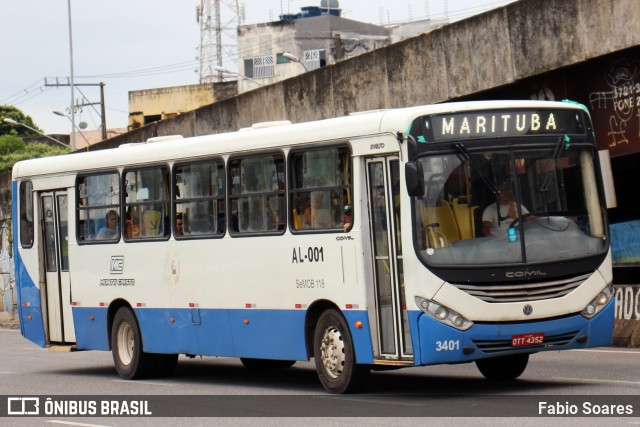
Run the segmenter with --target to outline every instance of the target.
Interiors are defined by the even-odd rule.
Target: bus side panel
[[[233,343],[228,313],[224,310],[185,309],[173,308],[162,309],[136,308],[135,312],[141,331],[144,350],[153,353],[206,355],[219,356],[233,356]]]
[[[22,336],[42,347],[44,347],[46,343],[43,318],[42,319],[41,298],[40,289],[36,286],[23,261],[18,247],[19,245],[16,231],[19,230],[19,215],[17,211],[17,181],[12,183],[13,189],[13,205],[14,209],[13,218],[14,242],[13,243],[14,253],[15,275],[20,326]],[[34,246],[30,251],[36,251]]]
[[[369,364],[373,363],[373,351],[370,328],[367,311],[365,310],[347,310],[342,312],[348,324],[354,345],[354,349],[356,356],[356,362],[360,364]],[[355,326],[357,322],[361,322],[362,326],[359,328]]]
[[[304,325],[306,310],[250,310],[229,310],[229,318],[233,335],[235,355],[241,357],[292,360],[307,360]]]
[[[182,353],[199,355],[224,356],[292,360],[307,360],[304,336],[304,311],[276,310],[216,310],[194,309],[154,309],[136,308],[135,312],[142,332],[144,350],[151,353]]]
[[[76,343],[77,347],[81,349],[100,350],[109,350],[109,341],[107,320],[108,318],[108,309],[105,307],[73,307],[72,311],[75,329]]]

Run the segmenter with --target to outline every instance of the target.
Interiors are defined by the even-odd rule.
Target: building
[[[185,112],[192,111],[200,107],[229,98],[237,94],[237,84],[234,80],[229,82],[210,83],[130,91],[129,95],[129,120],[128,129],[132,130],[157,121],[172,117]]]
[[[342,18],[337,0],[323,0],[320,7],[314,6],[302,7],[300,13],[281,15],[279,21],[241,26],[238,30],[238,66],[240,77],[238,84],[238,92],[243,93],[270,84],[322,67],[369,52],[415,35],[444,25],[447,21],[421,20],[382,26]]]

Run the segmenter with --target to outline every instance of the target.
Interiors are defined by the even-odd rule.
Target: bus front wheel
[[[357,391],[362,387],[370,371],[370,366],[356,363],[355,353],[352,338],[347,324],[342,315],[335,310],[329,309],[322,313],[315,328],[314,339],[314,357],[316,369],[320,380],[325,389],[332,393],[348,393]]]
[[[117,311],[112,325],[111,340],[112,353],[116,369],[120,377],[127,379],[132,379],[143,378],[153,373],[156,367],[152,355],[143,352],[141,334],[135,316],[131,310],[126,307],[122,307]]]
[[[529,354],[518,354],[493,358],[476,360],[476,365],[478,369],[484,377],[490,380],[503,381],[513,380],[519,377],[523,373],[527,366],[529,357]]]

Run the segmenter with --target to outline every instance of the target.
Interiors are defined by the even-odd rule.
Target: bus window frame
[[[33,198],[33,184],[31,180],[19,181],[18,189],[19,197],[19,211],[18,219],[19,239],[21,248],[25,249],[29,249],[34,246],[35,234],[35,221],[34,214],[35,212]],[[30,213],[31,219],[30,230],[31,228],[31,240],[29,245],[25,245],[23,238],[24,230],[22,226],[22,218],[24,213],[28,217],[27,213]],[[30,209],[27,208],[27,198],[31,197],[30,205]],[[29,184],[30,188],[28,196],[27,195],[27,190],[22,189]]]
[[[268,150],[246,153],[234,154],[228,157],[226,164],[226,191],[227,227],[228,233],[231,237],[236,238],[264,236],[274,236],[283,235],[288,227],[287,223],[290,218],[286,214],[288,207],[287,203],[288,179],[286,170],[287,166],[287,156],[282,149],[268,149]],[[233,161],[240,159],[244,160],[253,158],[266,157],[269,156],[278,156],[281,158],[283,165],[284,181],[282,190],[264,192],[248,193],[236,195],[232,194],[231,187],[231,182],[232,178],[231,173],[232,169],[231,165]],[[256,196],[261,194],[269,196],[270,195],[282,196],[284,200],[285,215],[284,216],[284,223],[282,229],[259,231],[234,231],[232,225],[233,218],[232,215],[232,201],[252,195]]]
[[[347,188],[351,196],[352,214],[355,221],[353,183],[354,176],[353,163],[353,153],[350,144],[346,141],[333,144],[321,145],[312,146],[308,148],[293,148],[288,152],[287,161],[287,180],[288,184],[287,191],[287,195],[289,230],[291,234],[316,234],[339,233],[344,233],[344,227],[326,228],[302,228],[298,229],[294,228],[293,211],[294,206],[293,201],[294,194],[310,190],[293,189],[293,180],[294,173],[292,159],[295,154],[303,153],[313,151],[324,151],[343,148],[347,150],[349,160],[350,180],[349,184],[344,184],[340,186],[343,192]],[[319,189],[327,189],[330,187],[319,187]],[[353,220],[349,230],[353,229]],[[304,215],[303,211],[300,215]]]
[[[110,170],[94,171],[76,175],[75,182],[75,226],[76,244],[81,245],[110,244],[116,244],[120,242],[123,236],[122,205],[121,199],[122,197],[122,180],[119,171],[116,169],[108,169]],[[99,207],[87,207],[81,209],[80,200],[80,193],[79,182],[81,179],[93,176],[101,176],[115,174],[117,176],[117,180],[119,187],[118,205],[103,205]],[[95,238],[90,240],[85,239],[81,239],[79,234],[81,229],[80,224],[80,210],[101,209],[100,208],[104,209],[108,212],[110,208],[117,211],[119,216],[119,231],[117,239],[99,239]]]
[[[228,228],[227,191],[227,185],[226,172],[227,166],[224,160],[221,156],[208,157],[210,158],[199,159],[195,161],[181,161],[174,163],[171,169],[171,189],[171,233],[176,240],[220,239],[224,237]],[[203,201],[205,200],[214,200],[221,201],[224,208],[225,222],[223,230],[220,232],[206,233],[194,235],[186,235],[178,236],[175,232],[175,224],[177,216],[177,203],[184,203],[190,201]],[[177,199],[176,188],[177,183],[176,178],[176,170],[181,167],[186,166],[191,166],[212,163],[218,165],[222,165],[223,175],[223,195],[201,197],[188,199]]]
[[[125,167],[122,171],[120,179],[120,184],[122,189],[121,193],[120,202],[122,215],[121,216],[121,224],[124,224],[123,232],[121,232],[122,240],[127,243],[131,243],[156,241],[167,241],[171,236],[172,227],[170,223],[168,229],[164,229],[164,234],[157,236],[145,236],[138,238],[126,237],[126,211],[129,206],[139,206],[165,204],[167,207],[167,214],[171,220],[171,207],[172,201],[171,197],[172,193],[171,187],[172,183],[172,174],[170,166],[166,163],[155,164],[140,166],[132,165]],[[126,203],[126,196],[127,192],[126,183],[126,179],[127,173],[156,169],[164,170],[167,184],[166,193],[166,199],[162,201],[157,200],[146,202],[142,202]],[[163,226],[166,228],[166,222]]]

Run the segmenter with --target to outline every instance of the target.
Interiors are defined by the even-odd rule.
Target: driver
[[[484,236],[506,236],[509,226],[517,217],[517,210],[516,203],[513,198],[513,194],[509,183],[505,182],[501,182],[498,187],[498,201],[486,207],[482,216],[482,231]],[[521,210],[522,216],[530,212],[522,205]]]

